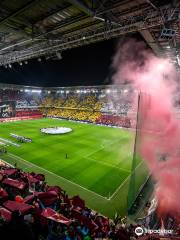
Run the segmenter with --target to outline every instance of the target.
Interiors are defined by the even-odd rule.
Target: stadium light
[[[41,90],[38,90],[34,89],[30,92],[35,93],[41,93]]]
[[[24,63],[27,64],[28,64],[28,63],[27,59]]]
[[[178,54],[177,56],[177,60],[179,67],[180,65],[180,58]]]
[[[61,52],[56,52],[56,55],[59,60],[63,59],[62,58],[62,56]]]
[[[30,89],[26,89],[23,91],[27,92],[31,92],[31,90]]]
[[[111,91],[112,90],[108,89],[107,88],[106,93],[110,93]]]
[[[22,66],[24,64],[22,62],[18,62],[20,63],[18,64]]]

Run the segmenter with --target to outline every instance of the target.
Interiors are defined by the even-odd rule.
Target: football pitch
[[[1,155],[0,158],[11,164],[17,163],[17,166],[26,171],[33,171],[45,174],[47,181],[49,185],[58,185],[65,190],[71,196],[78,195],[86,200],[87,205],[107,216],[112,217],[116,213],[125,214],[127,209],[127,197],[132,164],[134,141],[135,134],[131,130],[107,127],[81,123],[64,120],[44,118],[44,119],[20,121],[4,123],[0,123],[0,144],[4,143],[8,145],[6,154]],[[62,135],[49,135],[41,133],[40,129],[48,127],[58,127],[68,127],[72,128],[72,132]],[[142,163],[140,160],[135,167],[139,169],[138,180],[139,187],[143,183],[147,173],[143,169]],[[10,136],[10,132],[22,136],[32,138],[32,143],[21,143]]]

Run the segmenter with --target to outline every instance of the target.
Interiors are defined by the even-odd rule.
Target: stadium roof
[[[90,86],[80,86],[62,87],[48,87],[30,86],[20,85],[12,84],[8,84],[0,83],[0,90],[6,91],[7,90],[21,91],[28,92],[36,93],[36,89],[38,93],[40,90],[44,91],[50,91],[60,93],[67,93],[71,92],[78,93],[83,93],[94,92],[92,93],[107,91],[105,92],[111,93],[109,92],[124,91],[125,89],[125,92],[130,91],[132,90],[131,85],[127,84],[125,84],[119,85],[121,84],[115,85],[100,85],[94,86],[96,85]]]
[[[148,44],[158,56],[169,56],[175,64],[180,65],[180,2],[175,0],[99,0],[95,1],[91,0],[69,0],[65,1],[53,0],[2,0],[0,3],[0,65],[5,65],[43,56],[47,58],[54,58],[61,59],[61,52],[68,49],[115,37],[133,32],[140,32]]]

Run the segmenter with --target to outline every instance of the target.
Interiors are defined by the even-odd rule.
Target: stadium
[[[0,170],[0,239],[55,240],[87,240],[94,239],[133,240],[137,239],[148,240],[180,239],[180,230],[179,183],[180,179],[179,108],[180,104],[179,89],[180,3],[175,0],[170,1],[144,0],[135,1],[123,0],[106,1],[74,0],[63,1],[53,0],[4,0],[0,5]]]

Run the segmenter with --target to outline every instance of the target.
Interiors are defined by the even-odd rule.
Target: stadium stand
[[[82,98],[81,96],[79,97],[72,95],[67,96],[69,97],[64,98],[60,97],[55,99],[48,97],[43,100],[41,106],[42,110],[44,114],[47,114],[47,116],[59,117],[67,119],[77,120],[82,121],[95,122],[96,118],[101,115],[100,114],[100,109],[101,105],[98,101],[95,96],[91,95],[86,96]]]
[[[117,104],[117,99],[110,98],[112,99],[109,105],[108,96],[102,98],[100,94],[89,93],[76,95],[69,93],[67,97],[57,96],[48,96],[43,99],[41,103],[40,108],[44,116],[53,117],[57,117],[67,119],[82,121],[94,123],[99,124],[115,126],[123,127],[127,127],[127,128],[131,127],[131,123],[129,118],[127,117],[127,113],[131,107],[130,102],[127,102],[126,98],[122,98],[120,103]]]
[[[1,89],[0,92],[0,102],[8,104],[9,100],[10,101],[15,103],[15,110],[13,116],[11,116],[11,119],[9,119],[9,115],[8,118],[8,120],[26,119],[33,118],[31,119],[37,118],[41,118],[42,116],[41,112],[40,112],[38,107],[39,105],[39,96],[23,90],[9,89],[4,89],[6,90]],[[5,121],[7,120],[4,116],[4,118],[1,118],[0,121]]]
[[[117,126],[126,127],[128,128],[131,127],[131,123],[129,118],[127,117],[118,116],[108,115],[103,115],[101,116],[99,117],[101,118],[96,119],[96,123],[98,123],[106,125],[113,125]]]
[[[0,89],[0,102],[3,103],[11,101],[15,103],[15,115],[10,117],[14,120],[13,117],[21,119],[28,119],[41,118],[42,116],[49,117],[56,117],[65,119],[69,119],[77,121],[81,121],[99,124],[122,127],[131,127],[131,123],[127,115],[131,108],[131,104],[132,92],[128,89],[121,89],[116,92],[116,89],[111,86],[90,87],[86,90],[83,90],[77,87],[71,88],[63,88],[63,90],[53,90],[48,89],[44,90],[38,89],[26,89],[25,87],[21,87],[16,86],[12,87],[7,85],[5,89]],[[0,121],[6,121],[5,117]],[[113,95],[111,94],[113,91]]]

